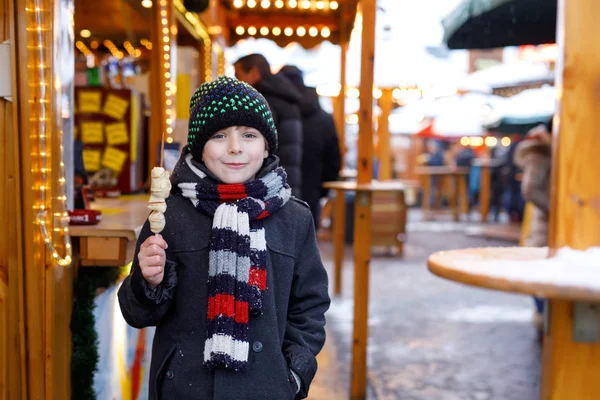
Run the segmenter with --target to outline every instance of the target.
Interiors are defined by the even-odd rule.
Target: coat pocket
[[[176,344],[173,344],[166,354],[166,355],[160,363],[160,365],[156,373],[155,380],[156,383],[155,388],[155,398],[158,400],[163,400],[161,395],[162,393],[162,388],[166,373],[167,366],[168,366],[170,361],[175,353],[177,346]]]

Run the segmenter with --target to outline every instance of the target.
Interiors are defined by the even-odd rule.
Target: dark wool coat
[[[341,161],[339,143],[335,124],[332,116],[321,108],[316,89],[307,87],[303,89],[300,107],[302,113],[303,139],[302,187],[302,197],[308,204],[313,212],[315,224],[318,228],[319,206],[320,198],[326,196],[327,191],[322,188],[323,182],[336,180],[341,166]]]
[[[300,94],[290,81],[281,75],[270,75],[262,78],[254,87],[264,96],[268,103],[278,132],[278,149],[276,154],[280,159],[280,165],[287,171],[287,182],[292,189],[292,195],[302,199],[302,139],[302,120],[299,106]]]
[[[119,301],[125,320],[132,326],[138,328],[156,325],[150,374],[149,400],[169,399],[186,400],[280,400],[305,398],[317,368],[316,356],[325,342],[324,315],[329,306],[328,279],[320,258],[310,211],[306,204],[294,198],[273,215],[265,219],[265,235],[268,249],[267,288],[263,295],[263,315],[251,315],[249,322],[249,336],[250,350],[247,373],[221,369],[209,373],[203,364],[203,353],[206,336],[208,263],[212,218],[196,210],[190,201],[178,194],[167,198],[166,226],[162,234],[168,245],[164,280],[155,292],[149,288],[139,269],[137,257],[140,245],[151,233],[147,222],[142,229],[130,274],[124,281],[118,293]],[[301,392],[296,396],[296,384],[290,372],[290,368],[301,377]]]

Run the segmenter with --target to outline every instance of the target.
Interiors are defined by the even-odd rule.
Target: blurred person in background
[[[299,106],[301,95],[293,84],[281,74],[276,75],[272,74],[269,63],[263,55],[254,53],[240,58],[234,64],[235,74],[238,79],[249,84],[258,90],[266,99],[273,116],[278,135],[279,146],[276,154],[280,159],[280,165],[287,171],[287,181],[292,189],[292,194],[299,198],[303,198],[301,189],[302,183],[302,119]]]
[[[525,138],[517,145],[514,156],[514,161],[517,166],[523,169],[523,176],[521,184],[521,189],[524,199],[533,205],[530,218],[529,232],[524,242],[524,246],[541,247],[548,245],[548,227],[550,200],[551,154],[551,123],[550,126],[540,125],[530,130]],[[544,300],[539,298],[534,298],[536,308],[534,318],[534,323],[538,330],[538,338],[542,338]]]
[[[295,66],[287,65],[281,68],[279,73],[287,78],[301,94],[299,106],[302,115],[303,137],[302,180],[302,199],[308,203],[312,211],[315,227],[319,227],[320,207],[320,198],[327,196],[327,190],[321,186],[324,182],[337,180],[341,165],[341,161],[338,137],[333,117],[321,108],[318,95],[315,88],[305,86],[303,79],[303,72]]]

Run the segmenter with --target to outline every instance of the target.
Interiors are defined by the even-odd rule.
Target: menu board
[[[89,177],[95,176],[102,177],[102,189],[117,189],[124,193],[130,193],[138,190],[142,187],[144,174],[145,145],[141,115],[141,95],[128,89],[114,89],[98,87],[77,87],[75,95],[76,102],[75,125],[76,138],[83,142],[83,157],[84,165]]]

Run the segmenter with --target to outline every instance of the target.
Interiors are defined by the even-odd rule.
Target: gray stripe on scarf
[[[250,261],[250,257],[240,257],[235,253],[229,251],[221,250],[215,251],[211,249],[209,257],[209,276],[215,276],[219,274],[226,274],[236,278],[238,281],[248,283],[249,279]]]

